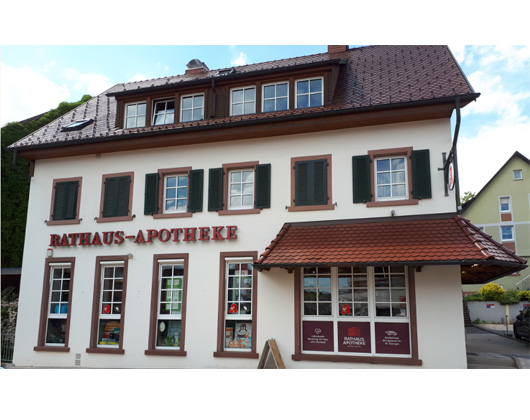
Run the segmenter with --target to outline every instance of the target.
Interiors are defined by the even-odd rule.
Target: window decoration
[[[60,179],[54,180],[52,196],[52,203],[50,219],[46,224],[66,224],[79,223],[79,206],[80,202],[81,178],[77,178]]]
[[[157,125],[172,124],[174,123],[175,105],[175,100],[161,100],[159,101],[155,101],[154,105],[153,116],[153,125]]]
[[[331,155],[292,158],[291,163],[292,171],[291,175],[293,179],[291,193],[292,206],[287,209],[290,211],[315,210],[330,210],[334,208],[331,199]]]
[[[126,173],[103,175],[101,213],[101,217],[96,221],[100,222],[124,220],[132,220],[132,214],[131,210],[132,202],[132,196],[133,172]]]

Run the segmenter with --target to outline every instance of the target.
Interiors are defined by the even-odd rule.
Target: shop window
[[[289,97],[288,92],[288,82],[284,82],[280,83],[268,84],[263,86],[263,103],[262,108],[263,112],[281,111],[289,109],[288,108]]]
[[[146,102],[140,102],[138,103],[132,103],[126,105],[125,127],[126,129],[133,128],[144,127],[146,123]]]
[[[236,88],[231,90],[230,116],[234,116],[252,114],[256,112],[256,87],[245,87],[243,88]]]
[[[193,95],[187,95],[182,97],[181,102],[181,122],[198,121],[204,119],[204,94],[197,94]]]
[[[123,353],[123,325],[125,310],[128,260],[126,256],[111,257],[96,257],[96,273],[90,345],[86,352],[94,352]]]
[[[181,168],[161,169],[156,173],[146,174],[144,202],[144,215],[151,215],[155,218],[182,217],[189,217],[195,212],[201,212],[203,204],[203,185],[204,169],[192,170],[190,166]]]
[[[172,98],[171,100],[160,100],[154,102],[153,119],[153,125],[174,124],[175,106],[175,102]]]
[[[68,346],[69,331],[73,284],[73,278],[75,258],[68,258],[64,259],[56,258],[47,258],[46,263],[43,292],[43,306],[41,309],[41,317],[38,340],[38,344],[34,349],[38,351],[69,351]]]
[[[252,263],[257,257],[257,253],[221,253],[220,296],[218,339],[217,351],[213,356],[222,357],[246,357],[257,358],[256,347],[257,320],[256,313],[257,289],[257,272],[253,268]]]
[[[301,269],[299,293],[301,301],[299,306],[301,327],[299,341],[300,355],[358,356],[373,357],[385,357],[410,358],[414,352],[411,333],[411,304],[409,294],[409,276],[405,267],[307,267]],[[342,360],[336,357],[335,361]]]
[[[53,181],[52,202],[50,220],[46,222],[48,225],[61,224],[76,224],[80,223],[79,212],[81,185],[82,178],[78,178],[58,179]]]
[[[271,164],[260,164],[257,162],[246,162],[234,164],[226,164],[221,168],[212,168],[209,170],[208,211],[217,211],[220,215],[252,213],[258,213],[265,208],[270,208],[271,168]]]
[[[370,151],[368,155],[353,156],[352,160],[353,180],[353,203],[364,203],[369,207],[396,205],[418,204],[418,200],[432,198],[431,185],[429,150],[414,150],[410,148],[401,148],[397,149],[390,149]]]
[[[101,216],[96,220],[99,222],[106,222],[128,220],[132,220],[132,190],[134,173],[129,172],[127,173],[121,173],[117,174],[103,175],[101,206],[100,212]]]
[[[322,106],[323,104],[323,77],[309,79],[299,80],[296,81],[296,108],[304,108]]]
[[[149,355],[176,355],[181,356],[185,355],[184,347],[185,339],[185,326],[188,254],[172,254],[170,255],[154,255],[154,262],[151,316],[149,342],[149,348],[145,353]]]
[[[292,174],[291,189],[291,197],[293,206],[289,207],[289,211],[316,210],[329,210],[335,208],[331,203],[331,155],[296,158],[291,159]]]

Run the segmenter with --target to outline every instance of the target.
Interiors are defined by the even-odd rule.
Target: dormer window
[[[237,116],[241,115],[252,114],[256,112],[256,91],[255,87],[246,87],[242,88],[236,88],[231,90],[231,116]]]
[[[131,128],[144,127],[146,122],[146,102],[140,102],[138,103],[132,103],[126,105],[126,121],[125,128],[127,129]]]
[[[175,100],[160,100],[154,102],[153,121],[153,125],[159,125],[170,124],[174,123],[175,105]]]
[[[305,79],[296,81],[296,108],[303,108],[314,107],[323,105],[323,80],[320,76],[319,78]]]
[[[267,112],[287,110],[288,108],[288,85],[287,81],[282,83],[279,83],[264,85],[263,90],[263,112]]]
[[[181,111],[181,122],[198,121],[204,119],[204,94],[197,94],[193,95],[182,96]]]

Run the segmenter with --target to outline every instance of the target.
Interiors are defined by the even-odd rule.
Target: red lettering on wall
[[[157,237],[159,241],[163,242],[167,242],[170,239],[171,235],[170,231],[167,229],[161,229],[158,233]]]
[[[174,235],[173,242],[179,242],[179,240],[178,236],[183,230],[180,228],[173,228],[175,229],[171,229],[171,231]]]
[[[139,230],[136,237],[134,241],[134,243],[145,243],[145,241],[142,230]]]
[[[158,231],[154,229],[148,229],[147,232],[147,238],[146,242],[147,242],[151,243],[153,238],[157,237],[158,233]]]
[[[81,233],[79,234],[80,238],[80,240],[79,244],[82,245],[90,245],[91,239],[91,233],[89,232],[84,232],[86,233]]]
[[[61,239],[59,247],[60,246],[69,246],[68,238],[66,234],[63,234],[62,238]]]
[[[49,246],[59,246],[58,242],[60,238],[59,235],[55,234],[50,234],[50,242]]]
[[[214,226],[213,228],[212,226],[213,232],[212,240],[222,240],[226,239],[221,235],[221,232],[224,228],[224,226]]]
[[[199,240],[201,241],[205,240],[209,240],[209,232],[210,228],[208,227],[200,227],[199,230]]]
[[[72,234],[68,234],[68,236],[70,239],[71,240],[70,245],[77,246],[76,241],[79,234],[77,233],[70,233]]]
[[[90,244],[91,245],[102,245],[102,243],[100,239],[99,233],[97,232],[96,232]]]
[[[227,240],[232,240],[237,239],[237,233],[236,235],[237,226],[227,226],[228,233],[227,234]]]
[[[103,232],[103,243],[107,245],[109,245],[114,242],[113,241],[114,232],[110,231],[112,232]]]
[[[124,236],[123,238],[124,232],[122,231],[116,231],[115,234],[115,238],[114,243],[116,244],[120,244],[124,242]]]
[[[195,234],[195,233],[197,229],[195,228],[185,228],[184,231],[184,236],[183,241],[196,241]]]

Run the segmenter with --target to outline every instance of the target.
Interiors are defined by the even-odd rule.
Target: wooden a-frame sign
[[[258,369],[285,369],[283,362],[276,343],[275,339],[270,339],[265,342],[265,345],[263,351],[258,364]]]

